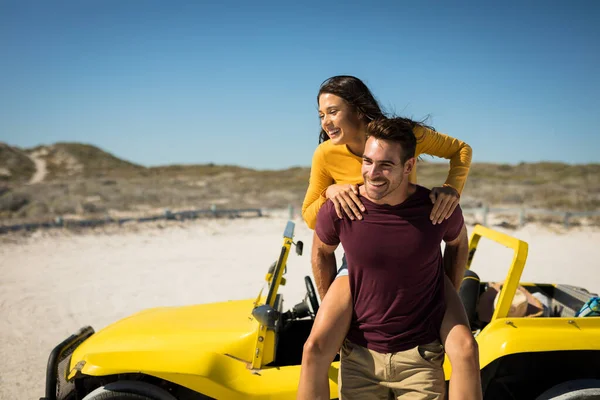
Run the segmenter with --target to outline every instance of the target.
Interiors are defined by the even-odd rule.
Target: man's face
[[[381,140],[370,137],[367,141],[363,155],[362,172],[366,194],[372,201],[384,203],[397,193],[398,195],[398,190],[404,179],[408,179],[408,175],[411,171],[414,158],[409,160],[403,165],[401,161],[402,146],[396,142]]]
[[[340,97],[329,93],[325,93],[319,96],[319,115],[322,129],[327,133],[333,144],[338,145],[351,143],[356,141],[360,137],[364,138],[365,133],[364,126],[360,121],[357,115],[351,108],[346,101]]]

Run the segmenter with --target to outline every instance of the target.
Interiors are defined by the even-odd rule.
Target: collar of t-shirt
[[[416,187],[415,191],[409,196],[401,203],[395,205],[374,203],[365,196],[359,193],[359,198],[363,204],[370,205],[375,208],[379,207],[382,208],[395,209],[404,208],[411,205],[414,201],[423,201],[422,198],[427,197],[428,199],[428,194],[429,190],[424,187],[419,185],[415,185]]]

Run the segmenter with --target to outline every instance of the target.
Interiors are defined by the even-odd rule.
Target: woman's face
[[[322,128],[329,137],[333,144],[338,145],[352,143],[360,140],[364,141],[366,136],[364,123],[359,119],[357,115],[347,102],[340,97],[329,93],[324,93],[319,96],[319,116]]]

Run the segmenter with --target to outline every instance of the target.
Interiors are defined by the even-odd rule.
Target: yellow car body
[[[513,250],[513,258],[496,306],[490,322],[477,334],[476,339],[479,349],[480,368],[485,368],[497,360],[510,355],[538,352],[573,351],[597,351],[600,358],[600,318],[558,317],[541,317],[537,318],[523,317],[508,317],[509,310],[519,284],[533,291],[538,284],[519,283],[522,273],[525,266],[528,252],[528,243],[505,234],[477,224],[472,232],[469,244],[470,255],[467,268],[470,268],[479,242],[482,237],[488,239]],[[450,362],[446,356],[444,364],[445,378],[449,379],[452,371]],[[544,285],[558,289],[560,285],[552,284]]]
[[[91,391],[98,386],[121,380],[146,381],[167,391],[175,399],[295,399],[299,380],[302,346],[310,330],[314,315],[306,314],[298,318],[280,309],[282,302],[278,291],[293,242],[293,223],[289,222],[284,233],[283,243],[277,263],[267,275],[267,293],[261,292],[256,299],[177,307],[162,307],[145,310],[115,323],[97,332],[88,327],[64,341],[51,354],[48,365],[45,400],[88,399]],[[514,256],[490,322],[475,333],[479,346],[481,371],[493,377],[487,384],[494,388],[497,371],[503,369],[499,362],[510,356],[539,353],[551,358],[558,352],[583,352],[600,356],[600,318],[555,317],[551,318],[508,318],[508,312],[527,258],[527,243],[502,233],[478,225],[474,228],[470,241],[469,268],[481,237],[486,238],[513,249]],[[337,373],[340,363],[336,361],[330,367],[330,398],[337,398]],[[452,374],[450,362],[446,359],[443,365],[447,380]],[[598,372],[592,372],[591,377],[598,378]],[[489,391],[485,398],[502,398],[491,396]]]

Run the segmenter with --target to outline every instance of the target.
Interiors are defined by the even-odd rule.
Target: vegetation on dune
[[[223,208],[267,207],[284,207],[290,204],[300,208],[308,183],[310,168],[299,167],[282,170],[257,170],[236,166],[207,164],[146,167],[122,160],[94,146],[75,143],[59,143],[28,150],[19,150],[6,145],[0,145],[0,170],[7,169],[11,172],[0,177],[0,218],[5,221],[50,219],[57,216],[74,216],[101,217],[119,212],[149,214],[165,208],[176,209],[208,208],[213,204]],[[480,163],[473,165],[461,201],[464,208],[483,205],[498,206],[550,208],[558,210],[600,210],[600,164],[573,165],[546,162],[542,163],[522,163],[517,165]],[[419,184],[429,187],[443,184],[448,171],[448,164],[425,160],[418,163]],[[35,165],[27,155],[33,152],[46,162],[47,174],[42,182],[32,185],[26,184],[35,172]]]
[[[600,164],[590,164],[572,165],[561,163],[539,162],[541,163],[521,163],[516,165],[500,164],[476,163],[472,165],[467,183],[463,194],[463,198],[475,199],[477,203],[493,206],[520,206],[532,208],[546,208],[559,210],[592,211],[600,209]],[[448,165],[439,163],[420,163],[418,167],[419,183],[429,187],[438,184],[444,180],[448,170]]]
[[[139,176],[143,176],[147,168],[118,158],[111,154],[91,145],[75,143],[58,143],[51,146],[47,147],[47,152],[42,157],[46,162],[48,172],[47,179],[50,180],[71,177],[94,178],[110,177],[129,178]]]
[[[3,143],[0,143],[0,185],[11,183],[23,183],[28,182],[31,177],[35,172],[36,168],[34,163],[25,152],[18,148],[9,146]]]

